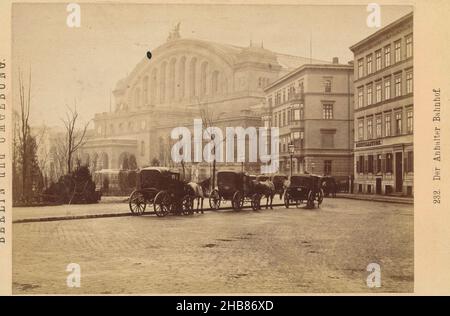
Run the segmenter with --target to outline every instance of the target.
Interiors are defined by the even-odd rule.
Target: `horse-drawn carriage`
[[[136,215],[142,215],[145,211],[147,205],[152,205],[154,211],[157,216],[165,216],[170,213],[189,215],[193,214],[193,197],[190,188],[185,181],[180,180],[180,174],[167,168],[159,167],[149,167],[141,169],[137,174],[136,183],[136,188],[131,194],[129,200],[129,207],[131,212]]]
[[[256,185],[253,179],[247,174],[243,172],[229,171],[219,171],[217,174],[217,186],[211,193],[209,198],[211,207],[215,209],[219,209],[221,201],[230,201],[234,210],[238,210],[242,208],[245,202],[250,202],[253,210],[259,210],[262,194],[256,190]]]
[[[309,208],[314,208],[316,200],[319,207],[323,200],[324,195],[323,191],[321,187],[321,177],[319,176],[308,174],[303,174],[301,175],[293,175],[288,178],[285,183],[284,203],[287,209],[291,204],[295,204],[298,208],[302,203],[306,202],[306,206]]]

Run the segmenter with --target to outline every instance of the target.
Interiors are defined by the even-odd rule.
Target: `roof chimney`
[[[334,64],[339,64],[339,58],[337,57],[333,57],[332,62]]]

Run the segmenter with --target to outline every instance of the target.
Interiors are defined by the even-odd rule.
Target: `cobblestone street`
[[[168,293],[291,293],[316,292],[413,292],[413,205],[342,199],[325,199],[320,209],[290,208],[278,207],[273,210],[263,210],[256,212],[249,210],[208,212],[191,216],[169,216],[161,219],[153,215],[27,223],[13,224],[13,290],[15,294],[48,293],[114,293],[141,293],[145,294]],[[81,288],[68,288],[66,284],[66,266],[75,262],[81,266]],[[366,284],[368,273],[365,269],[369,263],[378,263],[381,267],[381,288],[369,289]],[[123,205],[123,212],[127,212],[128,205],[124,203],[110,205],[117,210]],[[104,204],[90,206],[105,208]]]

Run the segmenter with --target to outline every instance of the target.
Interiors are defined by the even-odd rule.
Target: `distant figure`
[[[334,199],[336,196],[337,188],[337,184],[334,178],[328,178],[324,180],[322,184],[322,188],[324,192],[325,197],[328,197],[331,193],[331,195]]]

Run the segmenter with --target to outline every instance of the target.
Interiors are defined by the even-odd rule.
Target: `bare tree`
[[[65,129],[64,143],[63,145],[65,150],[66,156],[67,173],[71,174],[73,161],[73,157],[76,151],[86,143],[86,134],[90,121],[89,121],[80,127],[76,126],[78,125],[79,115],[76,108],[76,102],[74,108],[67,107],[66,118],[62,119]]]
[[[214,127],[216,122],[216,116],[213,109],[211,108],[209,104],[199,102],[200,114],[202,121],[203,127],[206,131],[208,127]],[[216,142],[214,142],[214,146],[212,149],[213,154],[212,171],[212,176],[211,183],[213,187],[215,185],[216,169]],[[212,133],[210,133],[208,131],[208,135],[211,140],[214,140],[215,135]],[[220,144],[220,147],[226,141],[226,137],[227,136],[223,135],[223,138]]]
[[[13,135],[12,140],[13,138],[12,151],[12,161],[13,183],[13,200],[17,200],[21,197],[22,193],[22,183],[20,183],[22,178],[19,167],[20,163],[20,155],[21,157],[19,142],[18,137],[20,130],[20,123],[19,114],[15,109],[13,112]]]
[[[48,186],[47,185],[48,176],[47,171],[47,164],[49,156],[49,152],[45,146],[44,141],[45,143],[45,136],[46,138],[48,133],[47,131],[47,127],[44,125],[40,131],[39,135],[36,136],[36,145],[39,151],[37,163],[43,175],[44,181],[44,187]]]
[[[52,138],[53,145],[50,150],[51,152],[51,156],[54,162],[55,166],[55,180],[59,179],[59,177],[64,175],[66,173],[67,161],[67,155],[66,146],[65,135],[57,135],[53,140]]]

